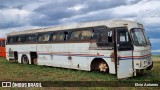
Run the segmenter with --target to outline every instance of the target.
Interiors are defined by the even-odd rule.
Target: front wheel
[[[103,62],[99,63],[99,71],[102,72],[108,72],[108,68],[109,69],[107,64],[106,63],[102,61]]]
[[[100,59],[94,59],[91,63],[91,70],[93,71],[97,71],[105,73],[109,73],[109,69],[108,65],[104,60]]]
[[[136,70],[136,72],[137,76],[143,76],[144,74],[144,69],[140,69]]]
[[[25,55],[23,56],[22,57],[22,63],[25,64],[29,64],[29,60],[27,56]]]

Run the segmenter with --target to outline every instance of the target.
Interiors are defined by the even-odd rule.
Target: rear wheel
[[[22,63],[25,64],[29,64],[29,60],[27,56],[25,55],[23,55],[22,58]]]

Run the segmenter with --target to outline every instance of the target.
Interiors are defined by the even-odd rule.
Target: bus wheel
[[[104,61],[103,61],[99,63],[99,71],[102,72],[108,72],[108,68],[109,69],[107,65]]]
[[[29,64],[29,60],[27,56],[25,55],[23,55],[22,58],[22,63],[25,64]]]
[[[141,69],[136,71],[138,76],[143,76],[144,74],[144,69]]]
[[[109,68],[107,64],[104,60],[97,58],[98,59],[94,59],[91,64],[91,70],[93,71],[97,71],[105,73],[109,73]]]

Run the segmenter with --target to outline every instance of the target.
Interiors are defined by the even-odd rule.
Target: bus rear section
[[[0,38],[0,57],[4,57],[5,59],[6,55],[5,44],[5,39],[4,38]]]

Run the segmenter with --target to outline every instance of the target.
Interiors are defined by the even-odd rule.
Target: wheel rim
[[[99,71],[102,72],[106,72],[108,69],[108,67],[106,63],[102,62],[99,64]]]

